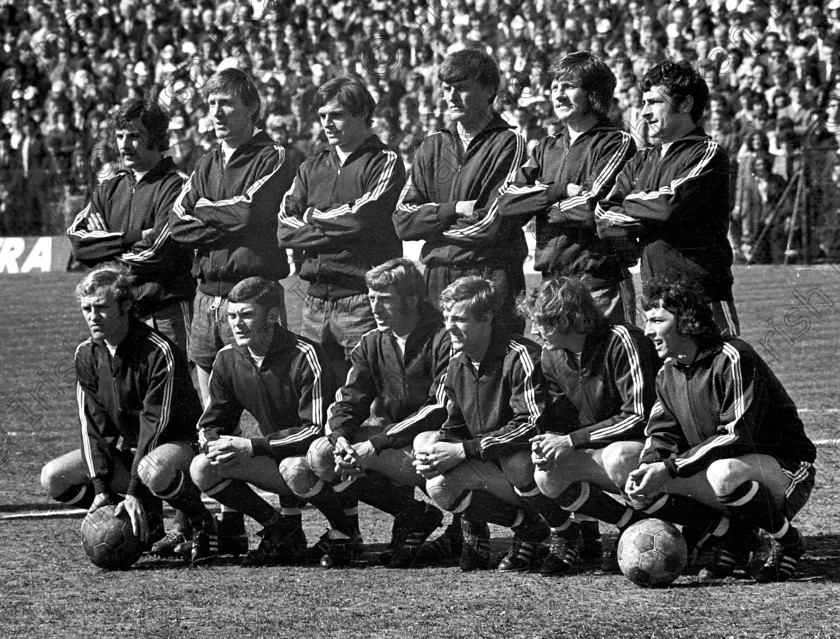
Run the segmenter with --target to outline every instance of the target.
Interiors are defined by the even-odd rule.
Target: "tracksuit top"
[[[305,260],[299,275],[309,283],[308,294],[323,299],[334,299],[365,293],[367,289],[364,279],[365,271],[403,254],[402,245],[395,232],[391,217],[405,179],[405,170],[401,158],[372,134],[342,164],[335,150],[330,147],[307,159],[299,168],[292,187],[284,194],[279,210],[277,236],[281,248],[303,249]]]
[[[696,127],[691,133],[675,141],[662,157],[659,147],[647,148],[637,153],[619,174],[612,192],[597,205],[595,214],[599,236],[613,242],[619,252],[635,253],[642,248],[642,276],[645,280],[658,276],[673,280],[685,278],[697,280],[709,300],[732,300],[732,250],[727,238],[729,226],[729,161],[725,150],[707,136],[701,127]]]
[[[660,361],[651,340],[647,339],[640,329],[629,324],[615,323],[586,336],[579,364],[575,356],[564,350],[551,351],[542,349],[542,368],[548,396],[544,422],[544,429],[570,435],[575,449],[591,449],[602,448],[614,442],[644,439],[644,431],[650,411],[656,399],[655,380]]]
[[[715,460],[756,453],[799,462],[815,462],[816,448],[807,437],[795,405],[771,369],[749,344],[737,338],[728,338],[720,342],[702,347],[692,364],[682,365],[670,359],[665,362],[657,377],[657,400],[652,410],[646,431],[647,439],[641,458],[642,463],[664,462],[672,476],[689,477],[706,468]]]
[[[135,450],[127,494],[138,497],[145,490],[138,475],[138,464],[144,456],[161,444],[169,442],[196,443],[196,424],[201,414],[201,404],[191,381],[188,363],[178,348],[163,335],[132,318],[128,335],[119,345],[113,358],[105,345],[89,339],[78,345],[75,354],[78,410],[81,422],[82,453],[96,492],[107,492],[113,471],[113,450]]]
[[[520,269],[528,251],[519,220],[502,218],[499,214],[498,199],[513,181],[525,157],[526,142],[495,112],[489,124],[472,139],[464,150],[455,124],[427,137],[418,149],[393,218],[397,234],[403,240],[425,240],[420,258],[427,266],[496,267],[514,266]],[[476,200],[473,218],[460,217],[455,212],[457,202]]]
[[[536,247],[534,268],[545,275],[590,275],[609,284],[624,279],[623,265],[609,245],[597,235],[594,214],[596,204],[610,192],[621,169],[636,152],[636,146],[629,134],[617,130],[610,120],[603,118],[572,142],[568,130],[561,136],[547,136],[533,150],[528,161],[519,171],[515,181],[499,199],[499,212],[504,217],[514,217],[523,225],[535,216]],[[584,189],[577,195],[567,196],[568,184],[576,184]]]
[[[187,177],[177,170],[171,158],[163,159],[138,181],[131,170],[120,171],[115,177],[102,183],[94,192],[90,202],[76,217],[67,232],[75,259],[88,266],[116,260],[127,266],[136,297],[136,307],[141,318],[179,301],[192,300],[195,294],[195,281],[190,272],[192,252],[173,240],[170,231],[169,213]],[[108,224],[109,231],[90,230],[86,217],[93,211],[98,212]],[[142,232],[151,228],[150,233],[143,237]]]
[[[510,334],[495,326],[488,350],[478,367],[462,352],[452,357],[447,371],[444,387],[447,398],[447,418],[440,431],[446,439],[463,442],[467,458],[488,461],[530,449],[529,439],[537,434],[542,422],[545,403],[540,362],[540,347],[522,336]]]
[[[226,164],[220,144],[200,159],[174,204],[170,218],[174,240],[197,250],[191,274],[199,281],[199,290],[208,295],[224,297],[237,282],[252,276],[260,276],[275,280],[289,276],[289,265],[285,251],[276,245],[276,214],[283,194],[290,186],[295,175],[285,159],[285,151],[263,131],[259,131],[247,142],[235,150]]]
[[[324,433],[327,406],[333,391],[332,374],[328,358],[319,345],[286,329],[278,324],[275,328],[275,335],[260,366],[252,359],[247,346],[228,345],[221,349],[215,359],[210,380],[210,401],[198,424],[199,429],[230,435],[236,432],[243,411],[247,410],[257,421],[262,437],[252,438],[254,455],[269,456],[279,460],[292,456],[305,456],[310,444]]]
[[[441,313],[428,304],[422,313],[418,324],[406,339],[404,356],[400,355],[393,332],[373,330],[365,334],[351,353],[352,366],[345,384],[337,391],[335,402],[330,406],[327,428],[330,440],[335,443],[340,436],[351,442],[361,426],[372,414],[385,425],[381,433],[375,435],[369,440],[377,452],[386,449],[396,449],[411,445],[415,436],[421,432],[439,429],[446,417],[446,400],[443,383],[451,354],[449,334],[444,328]]]

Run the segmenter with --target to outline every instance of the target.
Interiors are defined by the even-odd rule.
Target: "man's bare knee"
[[[610,478],[617,486],[622,487],[624,486],[630,473],[639,466],[639,459],[643,445],[638,442],[618,442],[611,445],[604,449],[601,457],[605,471]]]
[[[534,473],[535,469],[531,459],[530,452],[522,451],[501,459],[502,470],[505,476],[511,484],[520,489],[528,487],[534,482]]]
[[[551,498],[556,498],[561,494],[565,487],[564,483],[557,477],[548,471],[544,470],[536,469],[534,473],[534,479],[541,493]]]
[[[190,468],[190,475],[194,484],[202,491],[211,488],[218,483],[218,479],[209,461],[202,452],[193,458]]]
[[[751,469],[737,460],[729,458],[730,459],[720,459],[712,462],[706,471],[706,477],[713,490],[717,496],[722,496],[730,494],[741,484],[752,479]]]
[[[440,439],[440,434],[436,431],[426,431],[418,434],[415,438],[413,444],[413,448],[415,451],[419,451],[431,446],[438,442]]]

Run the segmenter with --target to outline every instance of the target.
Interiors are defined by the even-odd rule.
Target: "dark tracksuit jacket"
[[[193,257],[192,252],[173,240],[170,231],[169,213],[187,177],[177,170],[171,158],[163,159],[138,181],[132,171],[121,171],[112,179],[106,181],[95,190],[89,204],[77,216],[67,232],[75,259],[89,267],[115,259],[127,266],[135,291],[137,312],[144,317],[177,302],[194,299],[195,281],[190,272]],[[92,211],[98,212],[108,224],[109,231],[90,230],[86,217]],[[143,237],[142,232],[150,228],[152,232]]]
[[[530,449],[529,441],[540,429],[545,404],[541,370],[539,346],[521,336],[510,334],[495,327],[489,348],[477,370],[472,361],[462,352],[451,358],[447,372],[444,387],[447,397],[447,419],[440,430],[446,440],[463,442],[467,458],[488,461]]]
[[[305,456],[310,444],[324,433],[327,407],[333,391],[332,375],[329,361],[320,346],[277,325],[274,336],[262,365],[258,367],[247,347],[229,345],[220,350],[215,359],[210,380],[210,402],[198,422],[199,429],[215,430],[219,434],[232,435],[236,430],[243,411],[247,410],[257,420],[262,437],[252,438],[254,455],[269,456],[279,460],[292,456]]]
[[[603,118],[572,142],[567,130],[562,136],[548,136],[534,149],[527,163],[519,170],[516,179],[498,201],[501,216],[515,218],[523,225],[536,216],[536,236],[535,269],[545,275],[590,275],[596,288],[598,280],[607,285],[625,279],[624,266],[605,241],[597,236],[594,214],[596,204],[610,192],[619,172],[637,150],[630,135],[616,129],[609,119]],[[580,185],[583,189],[577,196],[569,197],[566,188],[570,184]]]
[[[542,350],[542,369],[548,396],[545,418],[543,424],[544,430],[569,434],[575,449],[598,449],[619,441],[642,440],[650,411],[655,401],[655,380],[660,361],[651,341],[635,326],[624,324],[614,324],[586,336],[579,363],[570,352]]]
[[[441,314],[429,304],[422,313],[417,326],[406,339],[404,356],[400,357],[393,333],[374,330],[367,333],[351,353],[351,368],[345,385],[338,390],[335,401],[329,409],[328,430],[330,440],[335,443],[340,436],[351,442],[365,420],[373,413],[386,423],[384,429],[369,440],[377,452],[386,449],[396,449],[411,445],[415,436],[421,432],[439,429],[446,418],[446,396],[442,388],[452,352],[448,331],[444,330]]]
[[[729,161],[725,150],[706,135],[702,128],[698,127],[689,134],[673,143],[663,157],[658,146],[645,149],[636,154],[619,174],[612,192],[597,205],[595,214],[599,236],[612,242],[619,252],[642,251],[642,278],[647,279],[657,276],[673,279],[690,278],[698,281],[709,301],[732,300],[732,250],[727,238],[729,226]]]
[[[127,494],[140,497],[144,490],[137,471],[140,460],[159,445],[170,442],[196,443],[195,426],[201,413],[201,405],[191,380],[187,361],[176,346],[161,334],[136,320],[132,320],[128,335],[119,345],[113,358],[105,345],[88,339],[78,346],[75,353],[78,410],[81,421],[82,453],[96,493],[108,491],[113,471],[113,450],[135,450]]]
[[[713,461],[752,453],[768,455],[793,462],[814,462],[816,454],[815,446],[806,435],[795,405],[773,372],[748,343],[736,338],[729,338],[720,342],[702,346],[694,361],[687,366],[668,359],[657,376],[657,398],[646,430],[647,440],[640,460],[644,463],[664,462],[673,477],[689,477],[707,468]]]
[[[173,238],[188,247],[197,249],[191,275],[199,281],[198,289],[209,296],[225,296],[237,282],[252,276],[260,276],[275,280],[283,279],[290,273],[286,252],[276,244],[277,214],[283,193],[291,186],[294,174],[285,159],[285,151],[263,131],[259,131],[246,143],[235,150],[225,166],[221,144],[202,157],[174,204],[170,218]]]
[[[486,127],[471,140],[467,148],[463,149],[455,124],[428,137],[418,149],[393,218],[397,234],[403,240],[425,240],[420,258],[427,267],[452,266],[471,268],[490,266],[519,270],[521,279],[522,264],[527,254],[524,234],[518,220],[502,219],[499,214],[498,199],[512,182],[525,156],[525,143],[496,112]],[[460,218],[455,212],[457,202],[477,200],[473,219]]]
[[[301,270],[301,278],[309,282],[308,294],[323,299],[335,299],[367,292],[364,277],[366,271],[402,254],[402,245],[395,232],[390,218],[405,180],[405,169],[398,155],[372,135],[341,164],[336,151],[330,147],[307,159],[299,169],[292,186],[284,195],[279,210],[277,236],[281,248],[303,249],[305,260]]]

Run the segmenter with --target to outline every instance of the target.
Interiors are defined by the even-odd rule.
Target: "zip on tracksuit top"
[[[630,134],[618,131],[609,119],[601,118],[594,126],[583,133],[572,142],[567,129],[562,136],[546,136],[533,151],[527,163],[521,167],[515,181],[499,199],[499,212],[504,217],[515,217],[523,225],[536,216],[536,247],[534,268],[544,275],[588,275],[608,283],[624,280],[624,266],[609,245],[597,236],[594,214],[596,204],[610,192],[619,172],[637,150]],[[577,196],[567,196],[567,187],[571,183],[583,188]]]
[[[215,359],[210,379],[210,402],[198,422],[199,431],[211,430],[221,434],[231,435],[236,432],[242,412],[246,410],[252,414],[258,423],[262,437],[252,438],[254,456],[269,456],[279,460],[292,456],[304,456],[313,441],[324,434],[328,403],[333,391],[332,374],[328,358],[319,345],[286,329],[278,324],[275,328],[275,335],[260,367],[251,357],[247,346],[229,345],[220,350]]]
[[[195,426],[201,413],[201,405],[191,380],[187,361],[176,346],[161,334],[132,318],[129,332],[112,357],[106,345],[89,339],[78,345],[75,354],[78,411],[81,423],[82,453],[96,493],[108,491],[113,471],[112,449],[127,450],[136,449],[132,466],[127,494],[138,497],[143,490],[137,470],[140,460],[160,444],[179,441],[194,444],[197,438]]]
[[[649,414],[656,398],[655,381],[660,362],[653,344],[638,327],[618,322],[586,336],[579,364],[572,354],[564,350],[552,351],[542,349],[542,369],[548,395],[544,429],[569,435],[575,449],[598,449],[619,441],[635,440],[642,441]]]
[[[752,453],[763,454],[796,462],[815,462],[816,448],[806,434],[795,405],[774,373],[748,343],[736,338],[728,338],[720,342],[702,346],[694,361],[688,365],[677,364],[672,358],[665,362],[657,378],[657,398],[646,430],[647,440],[641,456],[641,463],[664,462],[670,474],[676,477],[689,477],[705,469],[715,460],[736,457]]]
[[[384,429],[369,440],[376,451],[400,448],[411,445],[415,436],[421,432],[439,429],[446,417],[446,397],[442,386],[451,355],[451,346],[448,332],[444,329],[441,313],[428,304],[423,310],[418,324],[406,339],[404,356],[400,356],[392,332],[375,330],[367,332],[351,353],[351,368],[344,386],[339,389],[329,412],[327,431],[333,444],[342,436],[351,442],[365,420],[373,413],[387,424]]]
[[[140,316],[144,317],[174,303],[193,299],[195,292],[195,281],[191,274],[192,252],[171,239],[169,213],[187,177],[177,170],[171,158],[163,159],[138,181],[131,170],[121,171],[113,178],[102,183],[94,192],[90,202],[76,217],[67,232],[75,259],[88,267],[116,259],[128,267],[130,280],[135,290],[137,310]],[[97,212],[109,225],[108,231],[90,230],[87,219],[90,212]]]
[[[645,149],[636,154],[621,171],[610,194],[597,205],[595,214],[599,236],[612,242],[620,252],[637,253],[636,241],[642,249],[642,279],[660,276],[669,279],[696,279],[710,301],[732,301],[732,250],[727,237],[729,226],[729,161],[725,150],[707,136],[701,127],[696,127],[691,133],[673,142],[663,157],[658,146]]]
[[[527,254],[527,248],[521,226],[517,220],[504,219],[499,215],[498,200],[512,182],[525,157],[526,142],[495,112],[489,124],[472,139],[464,151],[455,124],[428,137],[419,147],[393,217],[397,234],[401,240],[425,240],[420,259],[428,266],[451,266],[472,267],[513,265],[520,269]],[[472,218],[460,217],[455,213],[457,202],[477,200]]]
[[[402,254],[402,245],[395,232],[391,217],[405,179],[405,168],[398,155],[381,142],[377,136],[371,134],[342,164],[335,149],[330,147],[307,159],[300,167],[291,188],[284,195],[279,209],[277,238],[282,248],[303,249],[305,258],[300,277],[309,282],[308,294],[323,299],[335,299],[367,292],[364,274],[372,268]]]
[[[467,458],[488,461],[530,449],[529,439],[537,434],[542,422],[545,403],[540,362],[540,347],[524,337],[508,333],[499,327],[494,327],[489,348],[477,369],[472,361],[462,352],[451,357],[444,384],[447,400],[447,418],[440,432],[447,440],[463,442]]]
[[[286,253],[276,243],[277,213],[283,193],[291,186],[294,174],[285,159],[285,151],[263,131],[259,131],[247,142],[235,150],[225,165],[221,143],[202,157],[174,204],[170,218],[173,238],[188,247],[197,249],[192,271],[193,277],[199,281],[199,290],[210,296],[225,296],[237,282],[252,276],[260,276],[275,280],[286,278],[290,272]]]

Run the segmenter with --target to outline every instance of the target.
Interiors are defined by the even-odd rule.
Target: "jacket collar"
[[[134,184],[138,184],[142,182],[151,182],[160,177],[176,171],[177,169],[172,158],[168,156],[164,157],[139,180],[136,179],[133,171],[127,168],[125,171],[130,180]]]
[[[344,163],[345,166],[351,162],[356,158],[370,151],[379,151],[388,148],[376,135],[372,133],[348,156]],[[322,152],[328,154],[338,166],[342,165],[337,152],[335,148],[331,146],[326,146]]]
[[[498,112],[494,110],[491,113],[491,118],[488,124],[472,139],[477,139],[491,132],[499,130],[512,130],[514,127],[504,120]],[[457,128],[457,122],[451,122],[448,126],[441,130],[441,132],[445,132],[457,139],[460,137]]]
[[[578,137],[578,139],[595,134],[595,133],[607,130],[615,130],[615,126],[610,119],[604,116],[598,119],[594,125],[582,133]],[[562,136],[568,147],[571,143],[571,139],[568,127],[564,127]]]
[[[481,361],[482,367],[485,363],[501,359],[507,355],[511,334],[506,328],[495,324],[492,329],[490,341],[487,351]],[[462,351],[458,356],[461,362],[466,365],[473,361]]]

